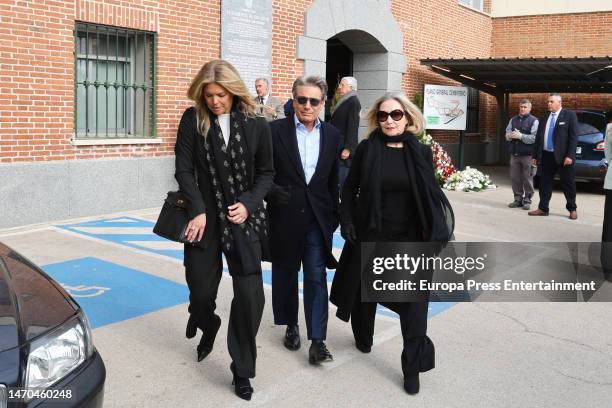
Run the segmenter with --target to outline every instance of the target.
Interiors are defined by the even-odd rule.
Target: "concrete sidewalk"
[[[334,317],[335,309],[331,306],[327,343],[335,362],[316,368],[307,363],[307,343],[297,352],[289,352],[281,345],[285,328],[273,326],[270,285],[265,285],[266,306],[258,338],[257,376],[252,382],[256,391],[250,404],[233,395],[225,337],[232,293],[231,280],[225,273],[218,294],[218,309],[223,321],[212,355],[198,364],[194,353],[199,338],[188,340],[183,337],[187,315],[186,292],[180,245],[151,238],[150,228],[159,210],[152,209],[1,230],[0,239],[72,286],[81,278],[85,285],[107,289],[100,296],[76,298],[93,319],[95,342],[107,366],[105,405],[109,407],[292,406],[348,407],[357,406],[472,407],[609,407],[612,393],[612,305],[608,303],[480,303],[432,304],[428,333],[436,345],[436,369],[421,375],[421,393],[412,397],[403,392],[400,359],[402,341],[398,318],[382,310],[378,316],[373,352],[365,356],[355,349],[350,326]],[[447,192],[457,215],[457,241],[600,241],[604,195],[591,186],[578,185],[578,221],[568,220],[563,196],[558,190],[553,194],[550,217],[528,217],[526,211],[506,207],[513,198],[505,168],[483,168],[500,187],[480,193]],[[336,236],[335,247],[341,247],[342,240]]]

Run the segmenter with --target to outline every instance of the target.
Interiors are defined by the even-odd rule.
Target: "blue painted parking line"
[[[176,259],[183,261],[183,250],[182,245],[165,239],[156,235],[152,231],[154,225],[153,221],[130,217],[117,217],[115,218],[105,219],[66,225],[57,225],[58,228],[79,234],[148,252]],[[429,308],[429,318],[453,306],[454,302],[431,302]],[[333,234],[333,248],[341,250],[345,243],[338,230]],[[264,284],[271,285],[272,279],[271,269],[266,268],[262,270]],[[397,318],[397,314],[385,308],[379,307],[379,313],[388,316]],[[333,282],[334,270],[327,270],[327,283]],[[303,274],[299,273],[299,282],[303,284]],[[224,272],[229,272],[224,268]]]
[[[157,254],[169,257],[183,261],[183,252],[182,245],[165,239],[156,235],[152,231],[155,222],[131,217],[116,217],[118,218],[104,219],[74,224],[56,225],[56,227],[75,233],[102,240]]]
[[[44,270],[64,287],[79,303],[85,311],[93,328],[99,327],[139,316],[165,308],[188,302],[188,290],[186,285],[180,284],[140,271],[92,257],[87,257],[43,266]]]

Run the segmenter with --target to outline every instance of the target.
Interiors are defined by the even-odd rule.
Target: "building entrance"
[[[358,84],[357,95],[365,112],[377,98],[387,91],[402,90],[402,75],[407,71],[407,59],[404,53],[403,34],[391,11],[389,3],[371,0],[361,0],[358,8],[354,0],[314,0],[305,15],[304,34],[297,37],[297,58],[304,61],[304,75],[315,75],[326,76],[330,89],[329,100],[333,97],[339,79],[346,75],[356,77]],[[365,130],[365,123],[361,123],[360,136]],[[326,118],[330,112],[326,105]]]
[[[330,38],[327,42],[326,80],[329,87],[325,109],[325,120],[329,120],[331,113],[330,109],[332,105],[336,89],[341,79],[346,76],[353,76],[353,52],[343,42],[336,38]]]

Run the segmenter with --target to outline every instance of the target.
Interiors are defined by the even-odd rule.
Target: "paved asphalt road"
[[[398,317],[386,310],[379,310],[373,352],[365,356],[354,348],[350,326],[334,317],[335,309],[331,307],[327,342],[335,362],[316,368],[307,363],[307,347],[292,353],[282,347],[283,328],[273,326],[269,272],[264,273],[266,305],[258,339],[257,377],[252,381],[256,392],[249,404],[234,397],[225,338],[232,291],[230,277],[224,276],[219,290],[218,307],[223,323],[212,354],[199,364],[194,357],[198,339],[186,340],[184,334],[187,312],[187,293],[182,265],[182,247],[159,239],[150,232],[159,209],[144,210],[0,230],[0,239],[40,265],[67,288],[84,307],[94,327],[94,340],[107,366],[105,407],[201,407],[250,406],[305,407],[402,406],[436,408],[459,407],[612,407],[612,304],[603,302],[583,303],[432,303],[428,331],[436,346],[436,369],[421,375],[421,393],[412,397],[403,392],[400,359],[402,343]],[[457,217],[456,241],[545,242],[559,241],[590,242],[600,241],[604,197],[595,186],[579,184],[578,221],[568,220],[561,191],[554,191],[550,217],[528,217],[526,211],[506,207],[513,198],[505,169],[486,168],[499,188],[478,193],[448,192]],[[336,253],[342,247],[341,237],[335,236]]]

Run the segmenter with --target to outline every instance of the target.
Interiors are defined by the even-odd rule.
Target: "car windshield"
[[[589,134],[600,133],[600,131],[595,127],[591,125],[591,124],[578,122],[578,129],[577,136],[585,135]]]

